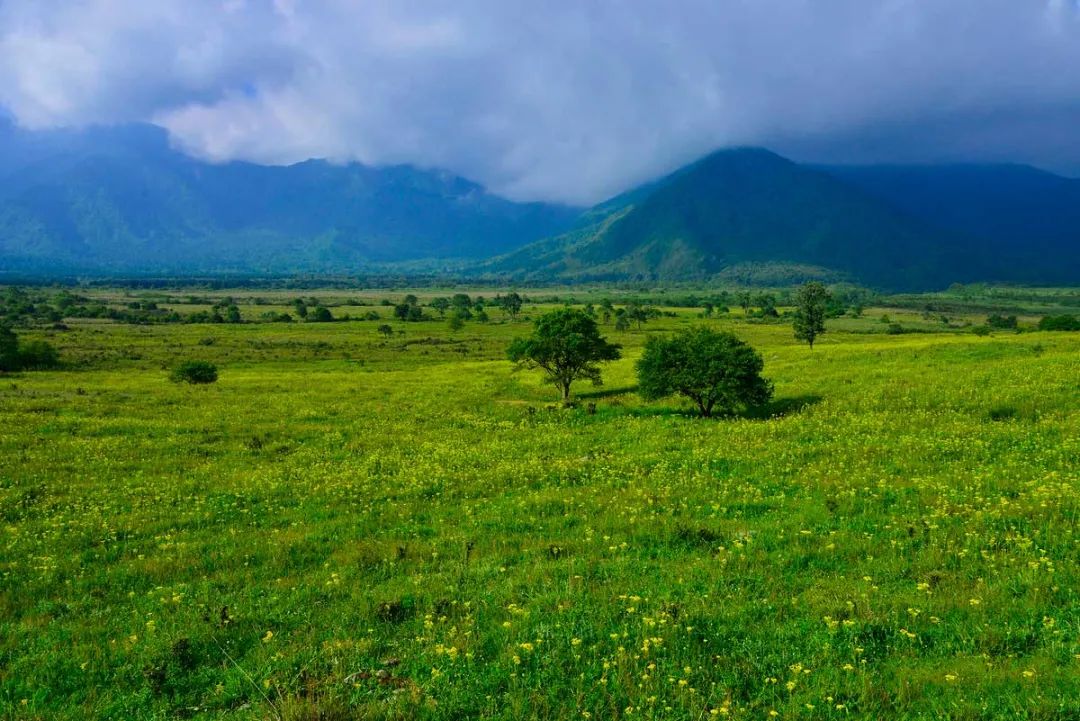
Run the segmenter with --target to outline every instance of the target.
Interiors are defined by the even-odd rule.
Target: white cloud
[[[515,197],[595,201],[721,145],[764,144],[811,159],[1009,159],[1080,168],[1080,150],[1070,129],[1080,118],[1080,11],[1066,0],[767,0],[577,1],[464,0],[423,2],[252,0],[5,0],[0,6],[0,104],[27,127],[152,120],[167,127],[178,145],[199,157],[282,163],[313,157],[446,167]]]

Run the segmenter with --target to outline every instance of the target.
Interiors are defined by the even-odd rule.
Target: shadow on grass
[[[806,408],[821,402],[823,398],[817,395],[804,395],[776,399],[764,405],[745,409],[733,417],[762,420],[772,418],[778,418],[799,413]]]
[[[592,400],[612,397],[635,393],[638,389],[638,385],[633,385],[615,388],[602,388],[592,391],[581,392],[575,393],[576,398],[580,400]]]
[[[798,413],[805,409],[822,401],[823,397],[816,395],[805,395],[776,399],[764,405],[745,409],[730,415],[716,414],[709,420],[721,420],[734,418],[752,420],[765,420],[784,417]],[[672,417],[701,418],[700,414],[695,407],[646,406],[622,409],[607,408],[606,411],[641,417]]]

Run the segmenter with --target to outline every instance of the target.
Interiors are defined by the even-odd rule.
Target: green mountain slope
[[[757,267],[767,274],[845,277],[872,285],[893,288],[932,287],[979,276],[980,269],[964,236],[942,232],[823,172],[803,167],[760,148],[718,151],[650,186],[646,191],[629,194],[625,203],[613,199],[594,222],[558,237],[541,241],[481,265],[482,272],[525,278],[636,278],[666,280],[702,279]]]
[[[0,269],[38,271],[73,270],[91,272],[345,272],[383,263],[429,258],[474,258],[503,252],[570,227],[580,210],[539,203],[516,203],[491,194],[478,185],[448,173],[403,166],[375,168],[357,164],[336,165],[323,161],[308,161],[284,168],[231,162],[220,166],[199,162],[169,148],[162,130],[145,126],[38,134],[0,127],[0,201]]]

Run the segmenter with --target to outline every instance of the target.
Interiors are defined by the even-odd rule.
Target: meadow
[[[0,710],[4,719],[653,719],[1078,719],[1080,707],[1080,333],[1032,331],[1037,314],[1020,315],[1021,332],[972,333],[983,313],[956,311],[950,326],[911,303],[833,320],[812,351],[793,339],[790,324],[676,306],[639,328],[601,330],[623,346],[623,359],[605,367],[603,386],[577,385],[577,407],[561,408],[538,372],[515,370],[504,349],[554,302],[528,303],[516,321],[491,308],[489,322],[396,321],[382,299],[398,302],[407,291],[243,291],[234,292],[245,323],[131,325],[96,319],[65,319],[66,329],[19,330],[57,345],[65,367],[0,376]],[[727,418],[699,419],[679,400],[644,403],[635,393],[634,363],[648,337],[694,324],[731,330],[761,352],[776,395],[770,406]],[[256,323],[268,311],[287,312],[295,295],[324,297],[335,316],[377,313],[379,321]],[[221,373],[217,383],[199,387],[169,382],[170,368],[187,359],[212,361]],[[162,295],[151,290],[95,289],[90,293],[107,305]],[[207,300],[175,307],[181,314],[209,308],[224,291],[182,291]],[[601,289],[575,291],[576,301],[600,302]],[[414,290],[422,303],[454,291]],[[889,334],[893,321],[924,332]]]

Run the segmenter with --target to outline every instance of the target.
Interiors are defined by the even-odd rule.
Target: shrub
[[[179,383],[183,382],[191,384],[208,384],[216,382],[218,378],[217,366],[205,361],[184,361],[171,372],[170,379],[174,382]]]
[[[0,371],[13,371],[54,368],[59,364],[59,357],[55,347],[43,340],[32,340],[22,344],[13,331],[6,327],[0,326]]]
[[[20,364],[23,369],[45,369],[54,368],[59,365],[59,357],[55,348],[50,344],[41,340],[32,340],[20,345],[18,354]]]
[[[981,325],[972,327],[972,332],[977,336],[984,337],[989,336],[991,332],[991,328],[986,325]]]
[[[892,322],[887,325],[886,333],[890,335],[899,335],[904,333],[905,331],[903,327],[900,323]]]
[[[992,314],[987,318],[986,325],[991,328],[1004,330],[1017,329],[1018,325],[1017,316],[1013,315],[1007,316],[1003,316],[999,314]]]
[[[1046,331],[1080,331],[1080,317],[1067,315],[1060,315],[1058,316],[1047,316],[1041,319],[1038,326],[1039,330]]]
[[[317,306],[308,316],[308,320],[312,322],[332,322],[334,319],[330,310],[324,306]]]

